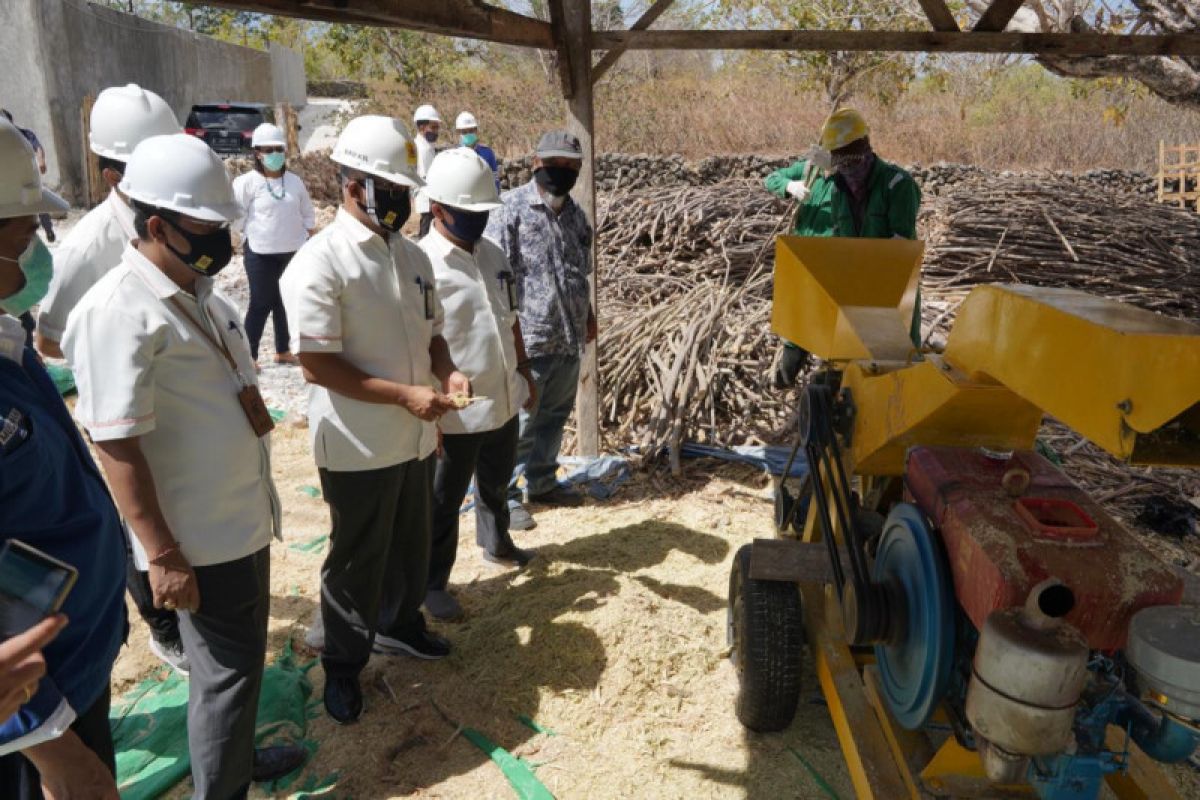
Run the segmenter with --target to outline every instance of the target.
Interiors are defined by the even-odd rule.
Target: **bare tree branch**
[[[1200,59],[1173,57],[1133,57],[1123,56],[1089,57],[1039,56],[1037,61],[1053,73],[1067,77],[1090,79],[1109,77],[1125,77],[1138,81],[1159,97],[1171,103],[1192,108],[1200,108]],[[1074,0],[1030,0],[1014,16],[1005,30],[1017,32],[1091,32],[1098,28],[1084,18],[1093,4]],[[1130,0],[1139,13],[1132,27],[1151,33],[1200,33],[1200,0]],[[1096,4],[1094,14],[1097,23],[1107,18],[1108,26],[1121,25],[1122,17],[1110,8]],[[981,14],[988,4],[988,0],[967,0],[968,7]]]

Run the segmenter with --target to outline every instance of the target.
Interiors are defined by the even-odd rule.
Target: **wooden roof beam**
[[[920,5],[935,31],[958,32],[960,28],[955,18],[948,8],[944,0],[919,0]]]
[[[674,0],[658,0],[649,8],[633,23],[630,30],[646,30],[673,4]],[[598,82],[602,77],[617,61],[625,51],[626,47],[618,47],[608,51],[604,55],[592,68],[592,77],[593,83]],[[942,2],[942,0],[928,0],[934,2]]]
[[[972,29],[977,32],[996,32],[1003,31],[1021,6],[1024,0],[994,0],[981,16]]]
[[[402,28],[444,35],[490,41],[505,44],[546,49],[555,49],[550,23],[490,5],[479,0],[201,0],[182,0],[190,3],[328,22]]]
[[[609,50],[621,45],[632,50],[747,50],[854,51],[999,53],[1076,56],[1124,55],[1129,56],[1200,56],[1200,34],[1124,35],[1089,33],[1054,33],[905,31],[721,30],[648,30],[644,31],[594,31],[592,50]]]

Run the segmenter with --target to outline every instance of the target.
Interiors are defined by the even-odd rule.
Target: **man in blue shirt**
[[[485,235],[502,246],[516,275],[520,304],[519,317],[528,359],[517,367],[531,370],[539,398],[532,409],[520,413],[520,435],[517,454],[517,471],[525,474],[528,501],[545,505],[575,506],[583,502],[578,493],[557,484],[556,471],[563,430],[575,403],[581,355],[585,346],[596,338],[596,322],[590,300],[591,248],[593,231],[582,209],[569,197],[583,163],[579,139],[568,132],[558,131],[543,134],[534,157],[534,180],[501,196],[502,207],[492,212]],[[529,530],[536,525],[521,503],[515,483],[510,488],[510,530]]]
[[[62,610],[70,622],[45,649],[46,673],[26,694],[18,711],[0,722],[0,797],[10,800],[44,797],[82,797],[119,800],[114,778],[115,760],[108,720],[110,671],[128,629],[124,602],[125,542],[120,520],[104,483],[57,390],[33,350],[25,346],[25,333],[16,317],[38,302],[49,287],[51,256],[37,236],[37,214],[67,209],[65,201],[42,188],[32,148],[16,127],[0,119],[0,542],[17,539],[77,568],[80,575]]]
[[[456,131],[459,136],[459,142],[461,146],[475,151],[488,165],[492,172],[497,192],[500,188],[499,163],[493,149],[479,143],[477,119],[470,112],[464,111],[459,114],[456,120]]]

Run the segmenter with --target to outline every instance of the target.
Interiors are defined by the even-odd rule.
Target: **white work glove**
[[[804,181],[790,181],[786,186],[786,193],[802,203],[810,193],[810,189]]]

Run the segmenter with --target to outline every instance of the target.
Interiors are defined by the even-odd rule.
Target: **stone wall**
[[[775,170],[792,163],[793,159],[754,155],[714,156],[690,163],[678,155],[666,156],[607,153],[597,157],[596,174],[598,192],[607,192],[673,185],[707,185],[732,178],[764,178]],[[1092,185],[1142,194],[1154,194],[1156,187],[1153,177],[1141,172],[1113,170],[1095,170],[1080,174],[1057,172],[1026,173],[1033,179],[1046,174],[1078,181],[1083,188]],[[941,163],[927,166],[913,164],[909,168],[925,193],[937,193],[943,188],[971,178],[993,175],[1009,176],[1022,173],[998,172],[967,165]],[[501,189],[518,186],[531,179],[531,156],[501,164]]]

